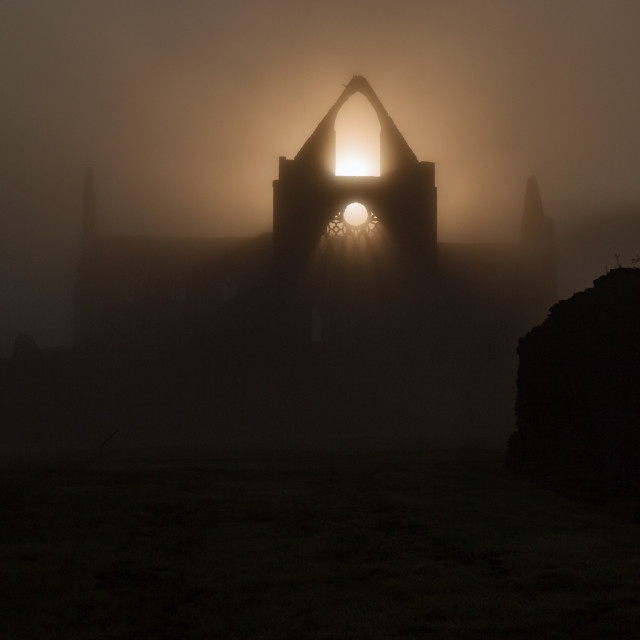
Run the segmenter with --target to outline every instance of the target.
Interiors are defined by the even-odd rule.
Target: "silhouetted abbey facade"
[[[334,349],[356,345],[375,350],[407,349],[444,361],[472,352],[479,360],[514,352],[518,335],[543,318],[556,296],[553,222],[544,215],[535,177],[527,183],[521,237],[518,243],[455,244],[438,242],[435,164],[418,160],[366,80],[355,75],[293,160],[280,157],[278,179],[274,181],[273,233],[249,239],[196,239],[105,236],[97,233],[92,174],[86,177],[83,246],[76,301],[76,337],[78,345],[139,345],[260,343],[276,350],[314,344]],[[358,91],[369,101],[380,123],[380,176],[340,176],[335,173],[335,120],[343,104]],[[354,202],[360,205],[360,218],[349,217],[348,207]]]

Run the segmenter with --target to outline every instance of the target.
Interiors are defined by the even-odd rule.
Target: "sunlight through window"
[[[365,206],[358,202],[353,202],[345,208],[343,216],[345,223],[354,227],[358,227],[365,224],[369,218],[368,212]]]
[[[336,176],[380,176],[380,126],[377,115],[365,97],[360,94],[355,94],[344,104],[337,116],[335,125],[336,135]]]

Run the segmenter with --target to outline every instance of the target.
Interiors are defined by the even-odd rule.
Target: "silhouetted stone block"
[[[519,345],[518,391],[516,405],[517,429],[509,440],[507,462],[511,469],[526,473],[548,475],[595,474],[604,482],[620,487],[635,483],[639,475],[640,453],[640,270],[618,268],[595,280],[593,287],[553,306],[546,320],[521,339]]]

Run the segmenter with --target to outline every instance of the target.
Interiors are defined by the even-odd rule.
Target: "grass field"
[[[506,474],[501,451],[450,451],[324,455],[281,454],[232,457],[116,455],[102,462],[69,460],[2,465],[2,519],[0,530],[0,638],[119,638],[631,638],[640,637],[640,530],[614,509],[577,502]]]

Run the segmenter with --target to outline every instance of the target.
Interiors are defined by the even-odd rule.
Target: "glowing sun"
[[[354,227],[358,227],[364,224],[368,221],[369,217],[368,211],[364,205],[358,202],[353,202],[346,207],[343,214],[344,223]]]

